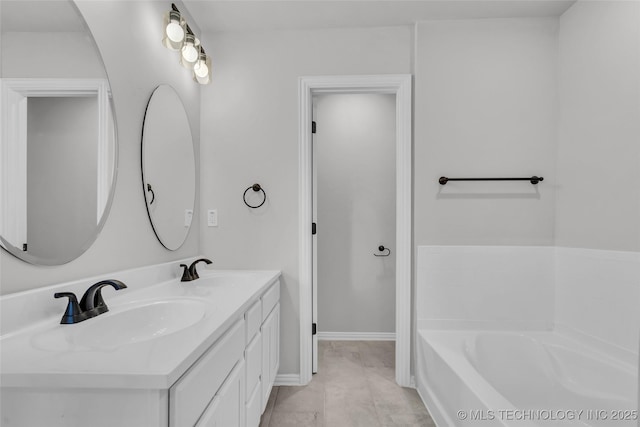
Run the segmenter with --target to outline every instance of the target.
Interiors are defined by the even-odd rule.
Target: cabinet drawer
[[[279,280],[262,296],[262,320],[264,321],[267,317],[273,308],[279,300],[280,296],[280,282]]]
[[[259,381],[251,394],[249,391],[247,394],[249,396],[248,400],[246,404],[246,427],[258,427],[260,423],[261,415],[261,385]]]
[[[249,392],[253,390],[258,382],[259,382],[262,370],[262,352],[261,341],[262,337],[259,331],[251,343],[247,347],[245,351],[246,371],[246,382],[247,398],[251,398]]]
[[[245,314],[245,318],[247,331],[246,338],[248,344],[259,330],[262,321],[261,302],[262,301],[258,300],[249,308]]]
[[[244,378],[244,364],[241,360],[229,375],[211,403],[204,412],[195,427],[239,427],[244,426],[245,415]]]
[[[242,358],[245,344],[245,331],[244,318],[231,326],[225,335],[220,339],[170,388],[169,397],[169,405],[170,425],[176,427],[193,426],[214,396],[227,376],[238,360]]]

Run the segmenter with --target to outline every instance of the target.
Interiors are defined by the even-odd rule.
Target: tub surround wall
[[[636,359],[638,354],[638,326],[640,322],[640,313],[637,308],[640,297],[640,253],[556,247],[464,246],[419,246],[417,256],[417,284],[416,305],[418,329],[554,330],[598,349],[628,363]]]
[[[419,329],[455,329],[460,328],[483,329],[510,329],[514,330],[533,329],[543,330],[553,328],[554,276],[554,249],[549,247],[475,246],[419,246],[417,253],[417,278],[416,309]]]
[[[555,297],[555,320],[556,328],[591,344],[604,349],[627,361],[636,359],[638,354],[638,325],[640,325],[640,311],[638,307],[640,300],[640,253],[636,252],[609,251],[574,248],[556,248]]]
[[[202,90],[202,137],[201,205],[203,210],[219,208],[219,227],[207,227],[205,218],[201,219],[201,250],[215,260],[217,268],[277,268],[283,271],[281,282],[281,374],[297,384],[299,368],[298,213],[298,76],[315,75],[380,74],[405,74],[411,72],[412,32],[410,27],[277,31],[204,34],[203,43],[215,56],[213,83]],[[261,209],[248,209],[242,201],[243,190],[257,181],[266,189],[267,201]]]
[[[99,1],[79,1],[77,5],[91,30],[102,55],[110,82],[115,110],[118,140],[119,158],[115,196],[109,217],[101,234],[89,250],[77,259],[65,265],[56,267],[42,267],[26,264],[0,249],[0,293],[6,294],[96,275],[107,272],[160,263],[194,256],[199,253],[198,196],[191,229],[185,244],[175,252],[168,251],[157,241],[147,215],[141,183],[140,151],[142,123],[147,102],[153,90],[161,83],[171,84],[181,96],[191,125],[196,154],[199,150],[200,87],[179,63],[177,55],[162,46],[162,14],[170,7],[169,3],[149,1],[123,2]]]

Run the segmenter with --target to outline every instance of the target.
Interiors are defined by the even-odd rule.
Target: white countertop
[[[280,276],[280,271],[226,271],[200,269],[200,279],[184,283],[176,279],[137,289],[133,283],[126,283],[130,287],[117,292],[104,288],[103,296],[110,312],[74,325],[59,325],[63,312],[22,329],[5,334],[0,339],[0,386],[6,387],[107,388],[142,389],[167,389],[234,323],[242,318],[244,311],[266,291]],[[93,342],[88,344],[77,339],[85,331],[91,331],[91,322],[106,320],[107,316],[116,316],[137,303],[172,299],[202,301],[206,307],[203,317],[192,325],[178,331],[150,339],[116,345],[97,345]],[[114,335],[118,331],[108,331]]]

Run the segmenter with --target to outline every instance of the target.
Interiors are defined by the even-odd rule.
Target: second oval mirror
[[[148,214],[154,231],[162,245],[170,250],[175,250],[182,246],[189,232],[195,201],[196,178],[195,173],[195,160],[191,130],[186,112],[179,96],[171,86],[161,84],[153,93],[149,101],[144,118],[142,141],[142,166],[143,186]]]

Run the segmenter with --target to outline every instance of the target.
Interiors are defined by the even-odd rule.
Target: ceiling
[[[575,0],[566,1],[562,0],[414,0],[410,1],[402,0],[369,1],[365,0],[286,0],[183,0],[183,4],[203,32],[310,29],[410,25],[416,22],[430,20],[559,16],[571,6]]]

